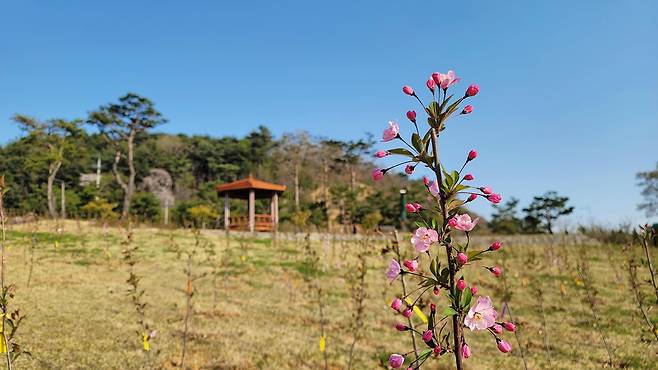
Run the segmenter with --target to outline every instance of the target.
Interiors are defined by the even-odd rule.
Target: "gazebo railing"
[[[268,214],[255,214],[254,217],[255,224],[254,227],[255,231],[270,231],[274,230],[274,221],[272,216]],[[238,216],[229,216],[229,230],[242,230],[249,231],[249,217],[240,215]]]

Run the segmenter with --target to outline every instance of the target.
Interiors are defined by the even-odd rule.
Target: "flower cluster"
[[[479,85],[471,84],[459,98],[449,92],[450,88],[460,81],[453,70],[446,73],[433,73],[425,84],[433,97],[427,106],[410,86],[403,86],[403,93],[416,99],[427,115],[428,128],[421,130],[417,114],[414,110],[407,111],[406,117],[413,125],[413,133],[408,141],[401,136],[400,124],[391,120],[381,136],[384,142],[401,142],[404,146],[377,152],[376,157],[381,158],[393,155],[405,156],[405,161],[387,168],[377,168],[372,171],[372,178],[376,181],[383,179],[388,171],[399,166],[404,166],[405,173],[412,174],[417,166],[425,167],[434,173],[434,180],[426,176],[423,180],[428,193],[427,204],[415,202],[405,204],[406,211],[417,218],[417,228],[409,239],[418,255],[406,260],[392,259],[386,274],[391,283],[402,275],[408,275],[417,280],[420,287],[392,300],[390,307],[409,321],[408,325],[397,323],[395,329],[421,338],[427,348],[421,350],[415,347],[413,351],[389,356],[389,365],[393,368],[400,368],[406,364],[408,369],[418,369],[428,359],[450,353],[454,358],[458,370],[462,370],[462,360],[471,357],[472,351],[466,340],[465,331],[486,331],[490,333],[498,349],[505,354],[513,349],[501,336],[504,330],[511,331],[517,330],[513,323],[497,321],[498,314],[488,296],[476,296],[478,289],[474,286],[469,287],[464,274],[466,268],[479,265],[484,255],[501,249],[502,245],[498,240],[482,250],[474,250],[470,244],[469,234],[478,224],[479,218],[472,219],[468,213],[459,213],[462,206],[481,197],[496,205],[503,199],[488,186],[473,186],[469,183],[476,179],[472,173],[463,173],[468,164],[479,156],[477,150],[470,150],[459,170],[448,171],[439,158],[438,142],[450,117],[471,114],[475,110],[471,104],[460,107],[464,101],[477,95],[480,90]],[[422,312],[416,305],[430,290],[435,297],[429,297],[431,304],[426,329],[420,330],[412,325],[412,312]],[[501,276],[502,270],[499,266],[481,266],[497,277]],[[465,233],[466,243],[461,243],[452,236],[454,232]],[[441,304],[441,291],[448,300]],[[425,262],[429,266],[425,270],[418,265]],[[445,305],[443,311],[436,311],[439,304]]]

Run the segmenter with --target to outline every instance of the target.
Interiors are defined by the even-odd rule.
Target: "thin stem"
[[[4,176],[0,178],[0,228],[1,232],[0,243],[0,251],[1,257],[0,268],[0,287],[3,291],[4,298],[6,299],[5,281],[5,254],[6,232],[4,206],[3,202],[5,191]],[[2,314],[2,340],[4,341],[7,366],[7,370],[12,370],[12,366],[9,342],[6,333],[6,325],[7,305],[6,300],[1,306]]]
[[[431,128],[431,140],[434,163],[434,169],[437,183],[439,186],[439,197],[440,209],[442,213],[442,224],[440,232],[441,238],[444,241],[449,271],[450,294],[454,297],[456,296],[455,283],[455,262],[452,257],[451,252],[451,248],[449,244],[445,243],[446,235],[450,230],[446,231],[447,213],[444,196],[441,190],[442,178],[439,162],[438,141],[436,128]],[[462,346],[460,338],[461,336],[459,324],[459,315],[452,315],[453,333],[453,339],[455,360],[457,370],[463,370],[462,359]]]
[[[651,257],[650,256],[648,242],[648,236],[651,235],[647,232],[646,231],[646,236],[642,238],[642,242],[646,257],[651,278],[651,282],[653,286],[656,297],[656,303],[658,303],[658,284],[656,283],[654,270]],[[646,228],[650,227],[647,224]]]
[[[410,317],[407,318],[408,326],[411,330],[410,333],[412,339],[413,349],[414,354],[418,359],[418,349],[416,341],[415,331],[413,323]],[[396,229],[394,232],[395,243],[396,242],[395,246],[395,250],[398,260],[402,259],[401,258],[399,248],[400,243],[399,240],[399,235]],[[406,296],[407,294],[406,285],[404,279],[404,274],[400,274],[400,279],[403,291],[403,295]]]

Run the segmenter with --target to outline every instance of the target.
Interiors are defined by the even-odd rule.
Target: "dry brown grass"
[[[18,359],[17,368],[92,369],[146,369],[147,362],[136,332],[139,328],[127,291],[128,269],[121,261],[123,230],[115,228],[105,240],[100,229],[85,223],[79,230],[74,223],[66,223],[61,234],[54,233],[53,225],[42,223],[39,229],[31,287],[27,287],[31,225],[16,226],[9,232],[8,281],[18,285],[15,305],[28,315],[18,335],[20,341],[34,356]],[[273,244],[268,240],[232,239],[228,247],[224,237],[214,233],[204,233],[204,238],[214,243],[221,274],[214,284],[211,275],[197,281],[186,363],[193,369],[320,369],[323,362],[318,347],[320,329],[316,309],[303,275],[309,273],[302,254],[302,241]],[[540,316],[534,292],[538,283],[542,288],[553,369],[593,369],[602,367],[607,358],[596,329],[592,328],[591,314],[575,270],[576,256],[586,252],[604,331],[614,352],[616,366],[631,369],[657,369],[657,346],[642,329],[621,263],[625,257],[619,248],[597,247],[507,248],[506,272],[512,296],[511,305],[517,318],[530,369],[548,369]],[[144,278],[140,283],[145,290],[146,317],[158,333],[152,344],[157,354],[154,362],[164,368],[173,368],[180,360],[182,322],[185,306],[185,259],[172,250],[170,240],[171,232],[180,248],[191,248],[195,239],[190,231],[134,228],[134,242],[141,246],[135,271]],[[396,332],[392,327],[396,317],[387,307],[399,286],[388,286],[383,276],[388,258],[375,254],[369,260],[364,336],[356,345],[354,369],[375,369],[390,352],[407,352],[410,348],[408,335]],[[313,243],[326,270],[321,276],[327,320],[327,349],[330,369],[345,369],[351,338],[350,327],[351,309],[347,270],[354,262],[355,249],[360,244],[331,242],[329,248]],[[523,369],[517,347],[510,356],[499,354],[489,334],[468,332],[467,338],[475,356],[465,362],[467,369]],[[503,294],[498,283],[483,269],[473,269],[467,280],[479,286],[479,294],[491,295],[497,303]],[[423,369],[451,369],[452,362],[446,358],[432,361]],[[198,250],[198,272],[211,272],[212,267],[204,264],[204,250]],[[610,261],[620,261],[618,274],[613,272]],[[384,242],[372,242],[370,248],[381,250]],[[440,308],[446,304],[444,297],[436,301]],[[500,265],[502,253],[494,255]],[[505,335],[516,346],[512,336]]]

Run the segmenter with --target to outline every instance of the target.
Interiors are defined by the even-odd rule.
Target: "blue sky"
[[[25,0],[4,2],[0,14],[0,143],[21,135],[8,118],[17,112],[43,117],[84,117],[88,111],[131,90],[151,98],[170,121],[161,131],[177,133],[241,136],[262,123],[278,134],[303,129],[315,135],[349,139],[371,132],[379,136],[389,119],[397,119],[408,132],[403,112],[417,106],[399,91],[404,83],[420,89],[431,72],[453,69],[464,79],[459,89],[478,82],[482,92],[474,99],[475,113],[452,122],[441,146],[445,160],[455,166],[472,147],[481,153],[471,169],[475,176],[507,197],[516,195],[525,206],[532,196],[553,189],[571,197],[577,210],[569,222],[616,224],[623,221],[644,222],[636,207],[640,197],[634,176],[637,171],[654,168],[658,155],[658,42],[658,2],[654,1],[293,1],[45,1]],[[481,203],[474,209],[486,215],[491,211],[489,205]]]

